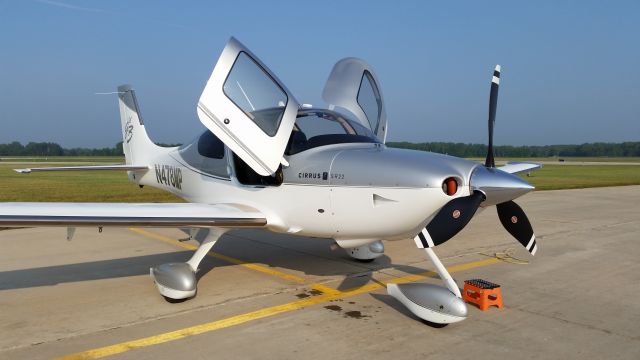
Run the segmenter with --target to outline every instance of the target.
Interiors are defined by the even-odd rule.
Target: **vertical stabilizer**
[[[126,164],[147,164],[150,158],[157,154],[160,148],[152,142],[148,136],[141,116],[135,93],[130,85],[122,85],[118,87],[119,104],[121,119],[121,123],[123,134],[123,149],[126,160]]]

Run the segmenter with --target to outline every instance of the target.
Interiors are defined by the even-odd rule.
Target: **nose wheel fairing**
[[[388,284],[387,289],[388,293],[399,301],[416,316],[426,321],[439,324],[446,324],[459,322],[467,318],[467,307],[463,300],[452,295],[450,291],[440,286],[424,283],[408,283],[406,284]]]
[[[446,324],[459,322],[465,319],[467,315],[467,308],[464,302],[459,288],[449,273],[431,248],[424,248],[426,253],[435,266],[436,271],[447,287],[444,287],[426,283],[388,284],[387,289],[388,294],[400,301],[404,306],[416,316],[428,322],[439,324]]]

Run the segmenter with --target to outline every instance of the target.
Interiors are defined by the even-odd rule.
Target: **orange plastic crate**
[[[496,306],[499,308],[503,307],[500,285],[496,284],[480,279],[473,279],[464,281],[463,298],[465,302],[476,304],[483,312],[491,306]]]

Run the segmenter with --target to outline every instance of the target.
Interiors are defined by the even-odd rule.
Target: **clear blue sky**
[[[445,141],[485,143],[489,85],[493,66],[499,62],[503,68],[495,136],[497,144],[541,144],[640,141],[640,1],[465,1],[166,1],[112,0],[0,0],[0,143],[12,141],[53,141],[67,147],[108,147],[121,140],[117,98],[93,93],[114,91],[118,84],[131,83],[136,90],[148,130],[153,140],[168,143],[187,141],[203,128],[196,116],[196,103],[222,48],[231,34],[244,43],[273,70],[301,102],[323,105],[320,95],[330,69],[338,59],[349,56],[363,57],[374,67],[381,82],[389,120],[389,141]]]

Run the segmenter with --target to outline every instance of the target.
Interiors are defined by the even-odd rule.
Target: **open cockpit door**
[[[341,107],[351,112],[363,126],[367,127],[377,136],[380,141],[385,142],[387,130],[387,119],[383,99],[378,80],[370,65],[362,59],[354,58],[346,58],[337,62],[334,66],[323,91],[323,99],[332,107]]]
[[[283,160],[283,155],[297,115],[298,103],[287,89],[263,63],[236,39],[232,37],[225,47],[199,100],[197,111],[200,121],[256,172],[264,177],[275,173]]]

